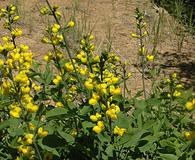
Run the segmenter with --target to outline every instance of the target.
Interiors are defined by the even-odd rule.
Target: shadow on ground
[[[173,52],[175,53],[166,52],[162,54],[163,59],[162,68],[165,72],[168,71],[176,71],[184,84],[186,89],[193,88],[194,91],[195,89],[195,61],[194,61],[191,59],[189,57],[187,53],[179,53]]]

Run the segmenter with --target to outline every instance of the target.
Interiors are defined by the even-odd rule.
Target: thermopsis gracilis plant
[[[75,26],[75,22],[71,21],[66,24],[61,24],[61,14],[58,9],[57,5],[52,5],[46,0],[47,6],[41,9],[41,14],[54,18],[55,22],[46,28],[46,34],[42,41],[45,45],[49,45],[53,48],[51,52],[44,56],[44,65],[33,59],[33,55],[25,44],[18,44],[16,39],[22,35],[22,30],[16,26],[20,17],[16,13],[16,8],[13,4],[1,9],[0,15],[1,19],[4,23],[3,28],[8,31],[9,35],[2,37],[3,42],[0,46],[0,127],[0,159],[7,160],[37,160],[66,160],[70,159],[75,160],[102,159],[106,160],[135,159],[183,160],[186,159],[190,160],[194,159],[194,139],[195,137],[193,121],[193,117],[195,106],[195,99],[190,91],[184,91],[183,86],[175,73],[160,83],[159,90],[157,94],[145,96],[145,89],[143,89],[145,99],[139,98],[140,92],[134,97],[130,98],[126,98],[125,94],[126,87],[129,76],[125,67],[116,54],[106,50],[98,55],[94,53],[95,46],[93,43],[94,36],[88,33],[84,34],[80,42],[80,48],[73,52],[69,47],[66,33]],[[142,42],[142,37],[147,36],[146,32],[142,33],[144,16],[138,9],[136,13],[137,25],[140,35],[134,34],[134,37],[139,39],[141,44],[140,55],[142,60],[143,74],[143,82],[144,80],[144,69],[146,61],[146,56]],[[153,60],[152,55],[148,55],[147,60]]]

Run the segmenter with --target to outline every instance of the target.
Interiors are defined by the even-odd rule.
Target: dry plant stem
[[[144,58],[144,53],[142,53],[144,48],[143,42],[142,33],[141,27],[139,27],[139,31],[140,39],[139,37],[140,43],[141,48],[140,46],[141,52],[141,60],[142,74],[142,81],[144,96],[145,101],[146,99],[146,95],[145,80],[145,58],[144,60],[145,56]]]
[[[123,82],[124,80],[123,85],[124,85],[123,94],[124,98],[126,96],[126,92],[125,91],[127,87],[126,86],[126,78],[125,80],[126,74],[126,70],[125,66],[126,68],[125,64],[122,66],[123,70]]]
[[[78,75],[78,73],[76,69],[75,65],[73,61],[73,58],[72,58],[70,50],[68,46],[66,38],[64,33],[62,33],[63,38],[64,42],[64,47],[65,47],[69,57],[72,64],[77,77],[77,81],[78,80],[81,87],[83,86],[81,81]],[[57,17],[56,16],[54,11],[51,6],[49,1],[47,0],[45,0],[48,6],[51,11],[54,18],[57,24],[59,24],[61,27],[61,25]]]

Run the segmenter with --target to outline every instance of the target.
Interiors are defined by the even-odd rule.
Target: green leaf
[[[57,149],[64,147],[66,144],[66,142],[60,137],[54,134],[50,135],[49,135],[42,139],[40,139],[38,140],[38,144],[42,149],[50,152],[57,156],[60,156],[58,152],[57,153]]]
[[[116,125],[122,128],[126,128],[127,129],[131,127],[131,122],[132,124],[131,119],[130,117],[129,117],[125,114],[121,112],[117,115],[118,117],[118,118],[116,122],[115,121],[115,125]]]
[[[178,160],[178,157],[172,154],[160,154],[160,158],[162,158],[162,160]]]
[[[22,128],[12,128],[12,127],[8,129],[8,131],[11,137],[12,136],[13,137],[23,135],[24,131],[24,129]]]
[[[110,136],[104,133],[100,133],[102,134],[98,134],[97,136],[101,143],[108,142],[112,141],[111,140]]]
[[[80,111],[80,115],[84,116],[91,112],[93,109],[91,106],[84,106]]]
[[[51,71],[48,63],[45,68],[45,72],[41,75],[43,76],[41,76],[44,81],[46,85],[50,84],[51,82],[54,78],[52,71]]]
[[[4,121],[0,123],[0,130],[2,130],[11,126],[16,127],[19,125],[20,121],[19,119],[14,119],[10,118],[10,119]]]
[[[46,118],[50,118],[63,115],[66,115],[68,111],[66,108],[55,108],[51,110],[46,113]]]
[[[139,150],[142,152],[153,151],[156,149],[156,144],[152,143],[153,142],[149,142],[144,145],[140,147],[139,146]]]
[[[94,126],[95,124],[91,122],[87,121],[84,121],[82,124],[83,128],[86,128],[84,129],[89,128],[90,128]]]
[[[82,121],[83,130],[85,133],[89,133],[88,128],[93,128],[91,127],[95,126],[95,124],[91,122],[85,121],[83,123]]]
[[[66,140],[67,143],[70,143],[74,142],[74,138],[69,134],[64,132],[65,131],[58,131],[59,135]]]
[[[42,149],[52,153],[53,154],[59,157],[60,157],[60,156],[56,149],[44,144],[43,145],[42,139],[39,139],[38,142],[38,144]]]
[[[157,98],[151,98],[147,100],[147,104],[151,106],[158,106],[161,102],[161,100]]]
[[[135,147],[141,139],[141,137],[143,134],[149,132],[145,130],[140,130],[136,129],[135,131],[130,134],[126,134],[123,136],[121,138],[118,142],[117,145],[124,145],[124,147]]]
[[[109,157],[113,157],[113,153],[114,147],[113,145],[109,144],[106,149],[105,151],[106,153]]]
[[[142,120],[142,114],[139,114],[137,118],[137,124],[138,128],[140,128],[141,129],[143,125]]]

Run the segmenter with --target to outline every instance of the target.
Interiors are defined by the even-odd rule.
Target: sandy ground
[[[92,29],[92,32],[95,36],[96,52],[101,53],[101,48],[106,47],[106,44],[112,41],[112,50],[120,56],[122,60],[130,62],[129,70],[134,74],[129,83],[130,88],[134,91],[142,88],[140,74],[134,65],[137,63],[137,41],[129,36],[130,34],[136,32],[135,23],[135,8],[138,7],[145,11],[146,15],[146,20],[148,23],[148,29],[151,35],[146,42],[149,53],[152,48],[152,36],[154,23],[157,21],[158,13],[156,12],[160,9],[150,3],[149,0],[62,0],[49,0],[53,4],[58,4],[63,14],[63,20],[67,22],[71,16],[76,18],[77,30],[76,34],[78,37],[82,30],[85,31]],[[159,54],[158,59],[159,63],[163,63],[164,71],[166,73],[177,71],[182,78],[182,81],[189,85],[195,86],[195,41],[191,36],[187,36],[184,41],[184,46],[181,53],[177,53],[177,37],[174,30],[174,22],[165,10],[164,21],[164,25],[161,29],[161,35],[159,39],[158,50]],[[50,49],[49,47],[41,43],[41,39],[44,34],[44,29],[48,23],[48,19],[40,16],[38,10],[42,7],[46,5],[44,0],[0,0],[0,5],[1,7],[6,5],[6,3],[10,2],[18,6],[19,15],[22,17],[19,26],[24,30],[24,36],[17,41],[29,45],[36,58],[37,59],[41,60],[43,55],[45,55]],[[6,34],[1,27],[0,32],[0,36],[5,35]],[[109,38],[109,32],[111,38]]]

